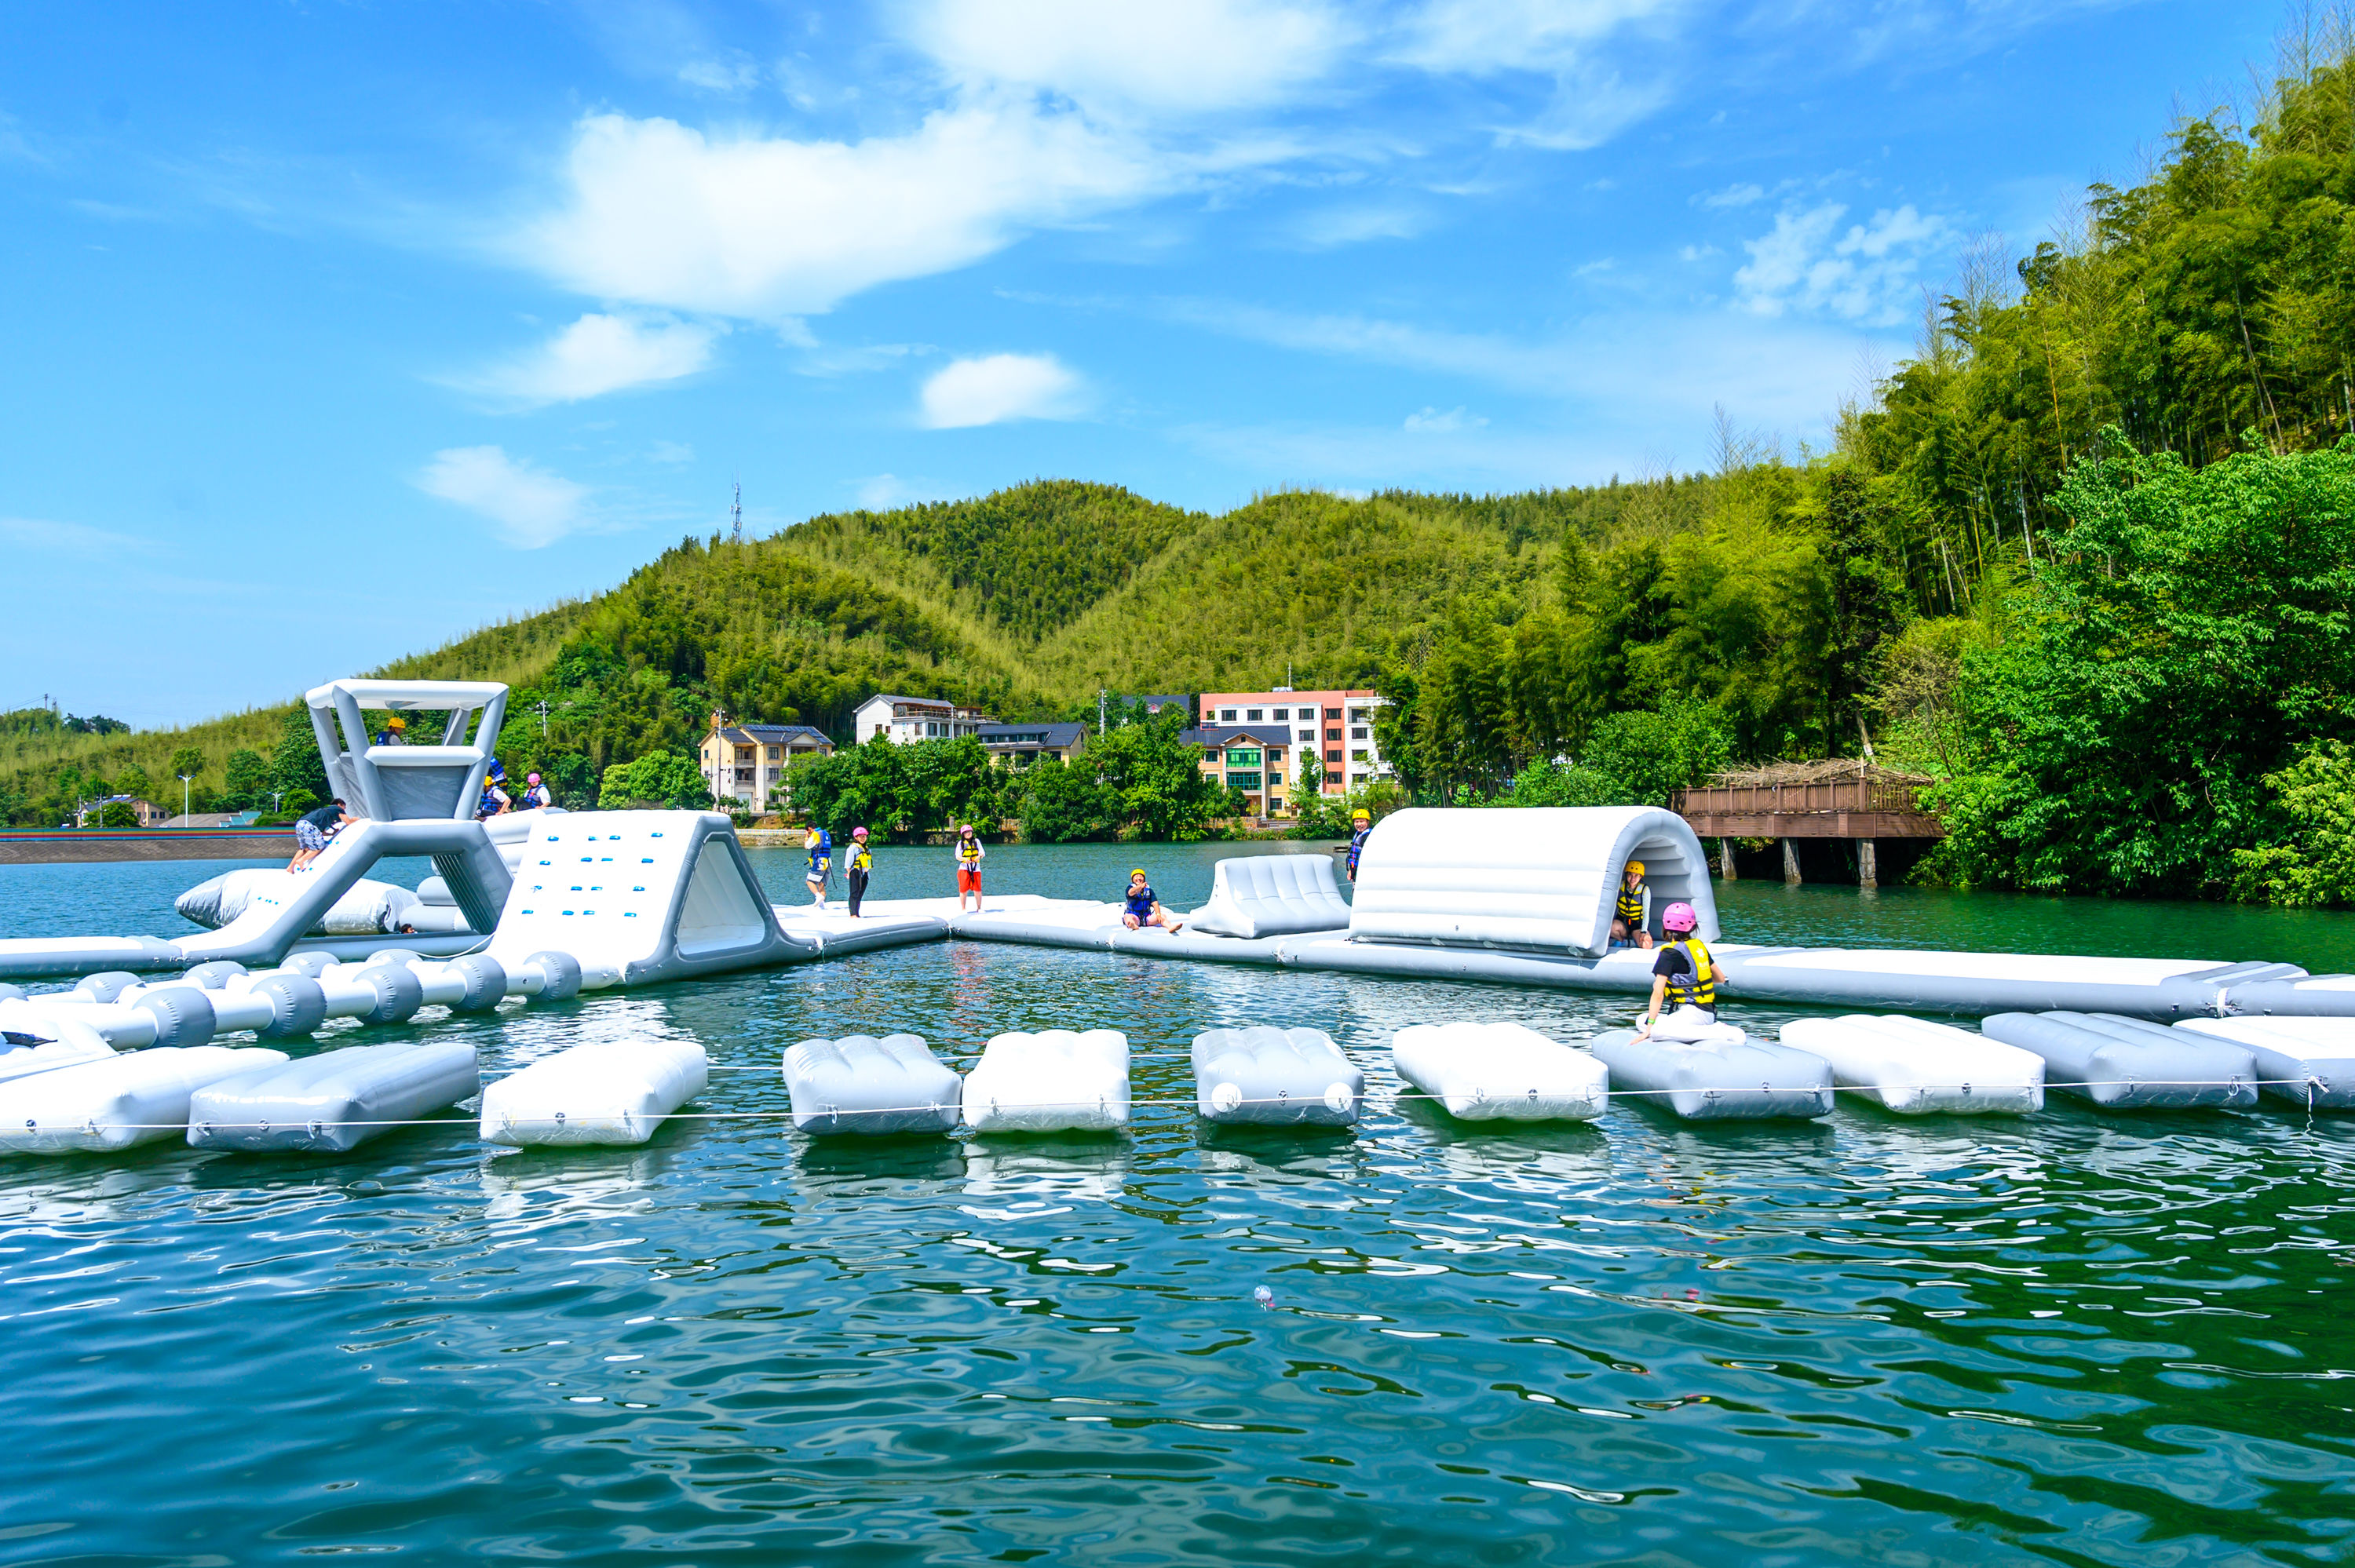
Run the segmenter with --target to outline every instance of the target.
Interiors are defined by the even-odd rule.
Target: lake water
[[[723,1066],[700,1108],[773,1115],[674,1125],[642,1150],[487,1153],[468,1122],[397,1132],[343,1158],[201,1155],[171,1144],[117,1159],[14,1160],[0,1167],[0,1363],[12,1430],[0,1504],[0,1563],[251,1563],[343,1553],[628,1563],[2221,1563],[2344,1561],[2355,1538],[2355,1122],[2282,1111],[2102,1117],[2064,1100],[2033,1118],[1903,1120],[1851,1102],[1817,1125],[1697,1129],[1630,1104],[1591,1126],[1486,1133],[1389,1100],[1388,1037],[1414,1021],[1512,1017],[1568,1039],[1626,1020],[1625,1000],[952,943],[417,1028],[476,1043],[490,1075],[581,1040],[691,1035]],[[1058,1024],[1126,1030],[1142,1106],[1122,1139],[815,1144],[781,1130],[780,1051],[811,1033],[912,1030],[963,1065],[994,1032]],[[1732,938],[2264,958],[2355,970],[2355,922],[2343,916],[1742,884],[1724,891]],[[1196,1124],[1184,1049],[1199,1029],[1256,1022],[1327,1029],[1367,1067],[1373,1097],[1355,1136],[1211,1135]],[[0,868],[0,933],[183,930],[169,898],[218,866]],[[1173,906],[1199,900],[1225,846],[996,850],[992,891],[1109,895],[1141,863]],[[948,892],[946,851],[882,851],[876,896]],[[797,854],[754,855],[780,896],[800,897]],[[1732,1004],[1729,1018],[1767,1031],[1791,1011]]]

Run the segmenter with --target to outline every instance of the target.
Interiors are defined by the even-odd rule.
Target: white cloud
[[[1777,316],[1788,310],[1827,313],[1866,325],[1890,325],[1904,318],[1926,251],[1953,243],[1956,231],[1941,217],[1922,214],[1912,205],[1879,211],[1867,222],[1838,229],[1848,209],[1839,203],[1826,203],[1807,210],[1786,209],[1777,216],[1773,231],[1742,244],[1751,260],[1734,274],[1737,295],[1744,308],[1758,315]]]
[[[970,264],[1038,228],[1062,223],[1177,185],[1184,171],[1130,141],[1105,133],[1076,115],[1019,103],[966,103],[930,114],[912,133],[847,143],[705,133],[667,120],[595,114],[581,121],[566,166],[567,195],[561,208],[526,227],[511,242],[521,259],[580,292],[651,306],[773,320],[824,312],[847,296],[882,282],[922,277]]]
[[[464,383],[472,388],[533,406],[585,399],[633,387],[679,379],[703,369],[709,362],[712,344],[724,328],[656,316],[588,313],[529,353]]]
[[[1678,0],[1430,0],[1407,19],[1392,58],[1433,71],[1479,75],[1511,70],[1553,70],[1581,59],[1589,48],[1632,24],[1655,19],[1679,8]]]
[[[1018,87],[1060,94],[1098,115],[1197,113],[1264,105],[1282,100],[1330,69],[1350,34],[1338,11],[1327,5],[1278,0],[1126,0],[1110,6],[1094,0],[921,0],[901,13],[905,36],[968,88]]]
[[[749,55],[737,51],[729,58],[708,58],[691,60],[680,67],[677,74],[682,82],[703,90],[730,94],[740,93],[756,85],[761,79],[761,69]]]
[[[1700,194],[1692,198],[1694,205],[1713,208],[1733,208],[1753,204],[1765,196],[1764,188],[1754,183],[1738,183],[1718,191]]]
[[[541,548],[589,524],[588,487],[538,469],[528,461],[510,459],[499,446],[484,446],[442,450],[413,482],[427,493],[476,512],[496,523],[510,546],[526,549]]]
[[[1415,238],[1428,227],[1424,214],[1401,207],[1353,207],[1316,209],[1300,216],[1289,226],[1295,241],[1310,249],[1328,249],[1380,239]]]
[[[695,451],[691,445],[663,440],[656,440],[647,455],[647,461],[666,464],[683,464],[695,461]]]
[[[1407,416],[1401,428],[1409,432],[1425,434],[1450,434],[1486,427],[1489,421],[1486,417],[1471,415],[1461,406],[1443,413],[1428,406],[1417,413]]]
[[[1548,106],[1529,122],[1497,129],[1497,142],[1561,151],[1585,150],[1600,144],[1665,104],[1669,95],[1669,63],[1657,60],[1647,79],[1633,80],[1600,58],[1604,45],[1632,31],[1662,32],[1687,0],[1429,0],[1405,18],[1388,57],[1393,61],[1436,73],[1484,77],[1508,73],[1550,74],[1556,86]]]
[[[981,426],[1021,418],[1070,418],[1079,413],[1084,387],[1080,376],[1051,355],[997,355],[954,361],[924,382],[921,396],[923,422],[933,429]]]
[[[80,524],[0,515],[0,540],[12,547],[86,557],[114,556],[127,551],[145,553],[155,546],[132,536]]]

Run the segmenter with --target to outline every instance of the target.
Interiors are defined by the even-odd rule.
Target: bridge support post
[[[1729,838],[1721,838],[1718,841],[1722,879],[1729,883],[1740,880],[1735,861],[1732,840]]]
[[[1878,885],[1875,841],[1868,838],[1857,840],[1860,889],[1875,889]]]
[[[1802,882],[1799,863],[1796,839],[1785,836],[1781,841],[1785,881],[1787,885],[1797,885]]]

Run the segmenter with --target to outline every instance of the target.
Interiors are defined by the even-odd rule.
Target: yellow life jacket
[[[956,844],[958,859],[968,864],[977,864],[984,852],[977,838],[967,839],[960,835]]]
[[[1689,1005],[1713,1010],[1715,1005],[1712,958],[1705,942],[1696,936],[1676,939],[1664,946],[1682,950],[1692,966],[1690,975],[1667,978],[1663,1006],[1669,1009]]]
[[[854,847],[846,869],[867,873],[871,872],[872,863],[868,848],[866,843],[854,841]]]
[[[1616,918],[1628,926],[1631,931],[1642,924],[1644,916],[1644,891],[1641,884],[1631,889],[1623,883],[1617,898]]]

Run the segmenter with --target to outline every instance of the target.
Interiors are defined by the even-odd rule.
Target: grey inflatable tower
[[[312,690],[305,695],[311,720],[331,787],[356,814],[381,821],[422,819],[472,820],[498,737],[508,690],[499,683],[341,679]],[[371,712],[396,714],[435,712],[449,715],[438,743],[375,745],[367,715]]]

